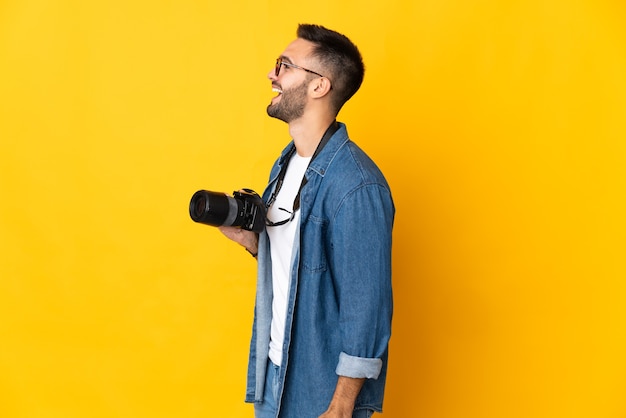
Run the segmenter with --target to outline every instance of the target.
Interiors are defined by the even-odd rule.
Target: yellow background
[[[230,192],[243,186],[263,190],[270,165],[289,138],[284,124],[266,117],[265,108],[272,95],[267,77],[275,58],[294,37],[297,22],[319,23],[348,34],[361,48],[368,69],[363,87],[340,115],[354,139],[380,164],[392,187],[397,208],[394,242],[395,312],[385,418],[626,417],[626,6],[618,0],[426,0],[278,2],[264,1],[3,0],[0,11],[0,416],[10,418],[252,417],[252,408],[242,402],[254,295],[254,259],[213,228],[191,222],[187,205],[192,193],[199,188]]]

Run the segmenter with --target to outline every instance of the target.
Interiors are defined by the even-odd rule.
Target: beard
[[[289,123],[301,117],[304,113],[306,102],[308,84],[306,81],[292,89],[284,90],[280,97],[279,103],[267,105],[267,113],[269,116],[283,121]]]

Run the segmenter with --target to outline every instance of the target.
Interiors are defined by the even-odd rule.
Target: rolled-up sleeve
[[[343,352],[339,355],[339,361],[335,372],[339,375],[354,378],[358,378],[377,379],[380,374],[382,367],[382,360],[377,358],[364,358],[351,356]]]

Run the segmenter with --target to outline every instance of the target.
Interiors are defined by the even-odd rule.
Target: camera
[[[192,197],[190,202],[189,209],[190,215],[193,221],[213,226],[233,226],[259,233],[263,231],[265,226],[265,206],[260,196],[252,190],[248,189],[243,189],[240,191],[234,191],[232,197],[224,193],[202,190],[195,192]]]

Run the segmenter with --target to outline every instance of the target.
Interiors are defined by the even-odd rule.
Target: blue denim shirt
[[[391,271],[391,246],[393,221],[395,211],[389,187],[381,172],[369,157],[349,139],[345,125],[342,124],[306,170],[307,183],[301,191],[300,226],[294,242],[283,357],[280,367],[279,408],[281,418],[316,418],[325,411],[330,403],[339,375],[366,379],[354,407],[381,411],[386,377],[388,344],[391,332],[392,306]],[[248,371],[247,402],[262,402],[269,347],[272,303],[271,261],[268,236],[264,231],[259,238],[257,292]],[[292,141],[285,149],[271,170],[269,183],[263,195],[267,202],[288,152],[295,146]]]

